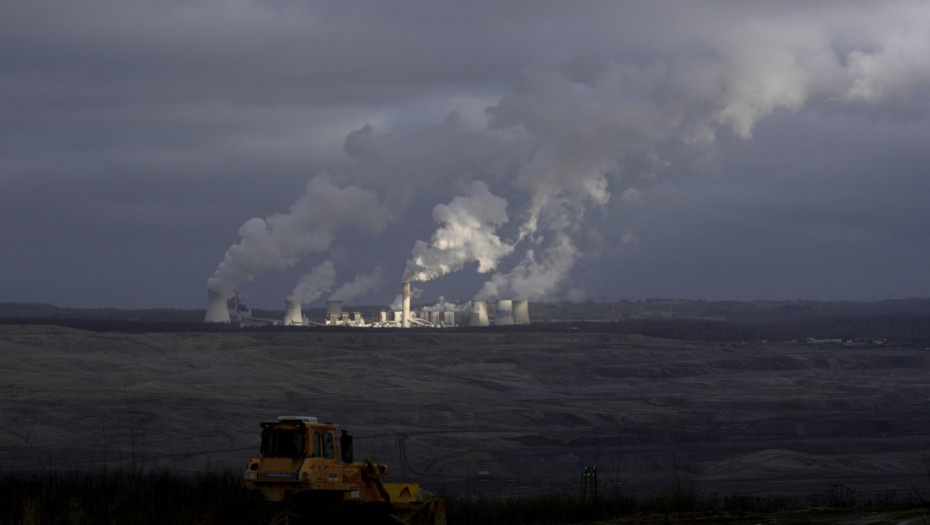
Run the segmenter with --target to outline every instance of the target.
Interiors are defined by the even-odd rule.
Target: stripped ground
[[[356,455],[368,455],[391,466],[390,479],[419,481],[434,491],[461,494],[526,494],[578,491],[581,468],[597,464],[601,492],[631,494],[693,489],[705,494],[790,494],[816,504],[834,497],[879,502],[930,494],[930,351],[922,348],[790,344],[685,342],[606,333],[429,332],[425,331],[162,333],[88,332],[59,326],[0,326],[0,464],[5,471],[118,468],[140,470],[169,469],[181,472],[242,468],[257,447],[258,423],[284,414],[314,416],[339,423],[356,437]]]
[[[679,513],[662,513],[643,515],[627,516],[607,521],[596,522],[589,525],[637,525],[662,524],[682,524],[689,523],[705,525],[891,525],[925,525],[930,522],[930,508],[925,505],[902,505],[883,508],[852,508],[848,509],[826,508],[806,508],[797,510],[757,513],[695,512]]]

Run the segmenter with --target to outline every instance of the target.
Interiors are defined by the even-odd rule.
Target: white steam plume
[[[380,286],[385,283],[384,272],[383,267],[379,265],[369,274],[357,274],[353,281],[344,284],[334,291],[328,300],[348,301]]]
[[[304,254],[323,251],[330,247],[337,229],[345,225],[351,225],[370,232],[383,231],[389,216],[373,192],[354,186],[339,187],[335,178],[322,173],[310,179],[307,184],[305,193],[291,206],[287,213],[271,215],[265,219],[251,218],[239,228],[240,242],[230,247],[213,275],[207,282],[209,289],[228,294],[237,286],[252,279],[261,272],[271,268],[282,269],[293,266]]]
[[[330,291],[335,284],[336,274],[334,265],[331,260],[326,260],[307,274],[300,277],[294,289],[288,299],[299,301],[304,304],[313,302],[325,293]]]
[[[433,218],[440,226],[431,237],[430,242],[416,241],[411,258],[407,263],[403,278],[404,282],[432,280],[462,269],[467,262],[478,261],[478,272],[485,273],[495,269],[500,259],[512,253],[513,246],[502,241],[495,232],[497,228],[508,221],[506,200],[491,193],[486,184],[476,180],[468,187],[468,195],[455,197],[448,205],[439,204],[434,207]]]
[[[432,312],[447,311],[459,312],[466,311],[471,311],[472,307],[471,300],[460,304],[447,302],[444,296],[439,296],[439,299],[437,303],[433,305],[424,307],[423,310]]]
[[[390,308],[395,311],[402,310],[403,300],[402,294],[397,294],[391,304]],[[411,293],[410,291],[411,300],[415,300],[422,296],[424,290],[411,285]]]
[[[512,185],[529,197],[519,236],[542,248],[528,251],[525,258],[509,272],[495,274],[480,291],[477,298],[516,297],[538,300],[558,291],[560,283],[568,278],[581,253],[568,235],[575,235],[588,209],[607,209],[611,183],[619,181],[626,158],[650,158],[663,143],[674,141],[690,145],[711,144],[723,127],[742,139],[749,139],[757,121],[778,111],[798,111],[813,97],[860,101],[873,98],[882,88],[871,72],[891,69],[892,59],[903,55],[886,47],[874,54],[849,54],[852,83],[847,89],[837,55],[829,46],[829,35],[795,19],[776,18],[725,28],[713,35],[702,35],[703,49],[683,59],[657,57],[652,63],[605,62],[598,73],[579,80],[569,65],[526,69],[514,91],[489,110],[491,128],[525,134],[538,148],[517,173]],[[923,44],[909,43],[908,49],[922,49]]]
[[[489,300],[505,298],[523,299],[535,301],[551,301],[562,282],[566,280],[579,256],[578,251],[567,234],[558,233],[538,259],[533,250],[528,250],[525,257],[517,266],[507,273],[496,273],[483,286],[476,296],[474,300]]]

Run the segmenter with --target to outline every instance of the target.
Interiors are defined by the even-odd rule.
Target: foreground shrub
[[[0,476],[0,525],[169,524],[268,523],[260,517],[269,504],[261,502],[258,494],[241,489],[241,477],[238,473],[220,472],[186,475],[170,472],[137,473],[119,472],[59,473]],[[820,493],[803,496],[702,494],[689,485],[649,496],[633,497],[619,495],[581,500],[575,495],[559,494],[504,498],[445,496],[448,525],[564,525],[621,519],[631,516],[646,516],[645,520],[683,523],[714,516],[724,521],[748,514],[771,513],[803,507],[847,508],[915,502],[915,495],[899,492],[860,494],[845,486],[835,485]]]
[[[0,524],[56,525],[107,524],[172,524],[195,523],[204,515],[216,509],[247,497],[240,488],[241,478],[231,473],[213,473],[185,476],[166,472],[143,474],[132,474],[124,472],[106,472],[102,473],[58,473],[39,475],[10,475],[0,479]]]

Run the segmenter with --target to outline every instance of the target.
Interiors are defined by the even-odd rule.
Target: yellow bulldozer
[[[334,423],[320,423],[315,417],[297,416],[281,416],[275,421],[261,423],[260,457],[252,458],[246,467],[243,484],[246,489],[259,491],[266,502],[280,502],[279,510],[271,521],[275,523],[388,523],[446,525],[444,501],[431,495],[412,482],[383,482],[389,468],[366,457],[361,463],[353,462],[353,438]]]

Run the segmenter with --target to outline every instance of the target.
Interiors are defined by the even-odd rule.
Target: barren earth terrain
[[[601,492],[650,493],[686,485],[704,493],[862,495],[880,499],[891,493],[930,494],[930,378],[930,350],[921,347],[757,342],[735,343],[683,342],[625,334],[572,332],[317,331],[166,333],[93,332],[55,326],[0,325],[0,464],[5,472],[112,469],[194,471],[243,468],[258,446],[258,423],[282,415],[309,415],[338,423],[355,436],[356,453],[390,465],[392,480],[412,479],[445,493],[529,494],[577,491],[582,468],[597,465]]]

